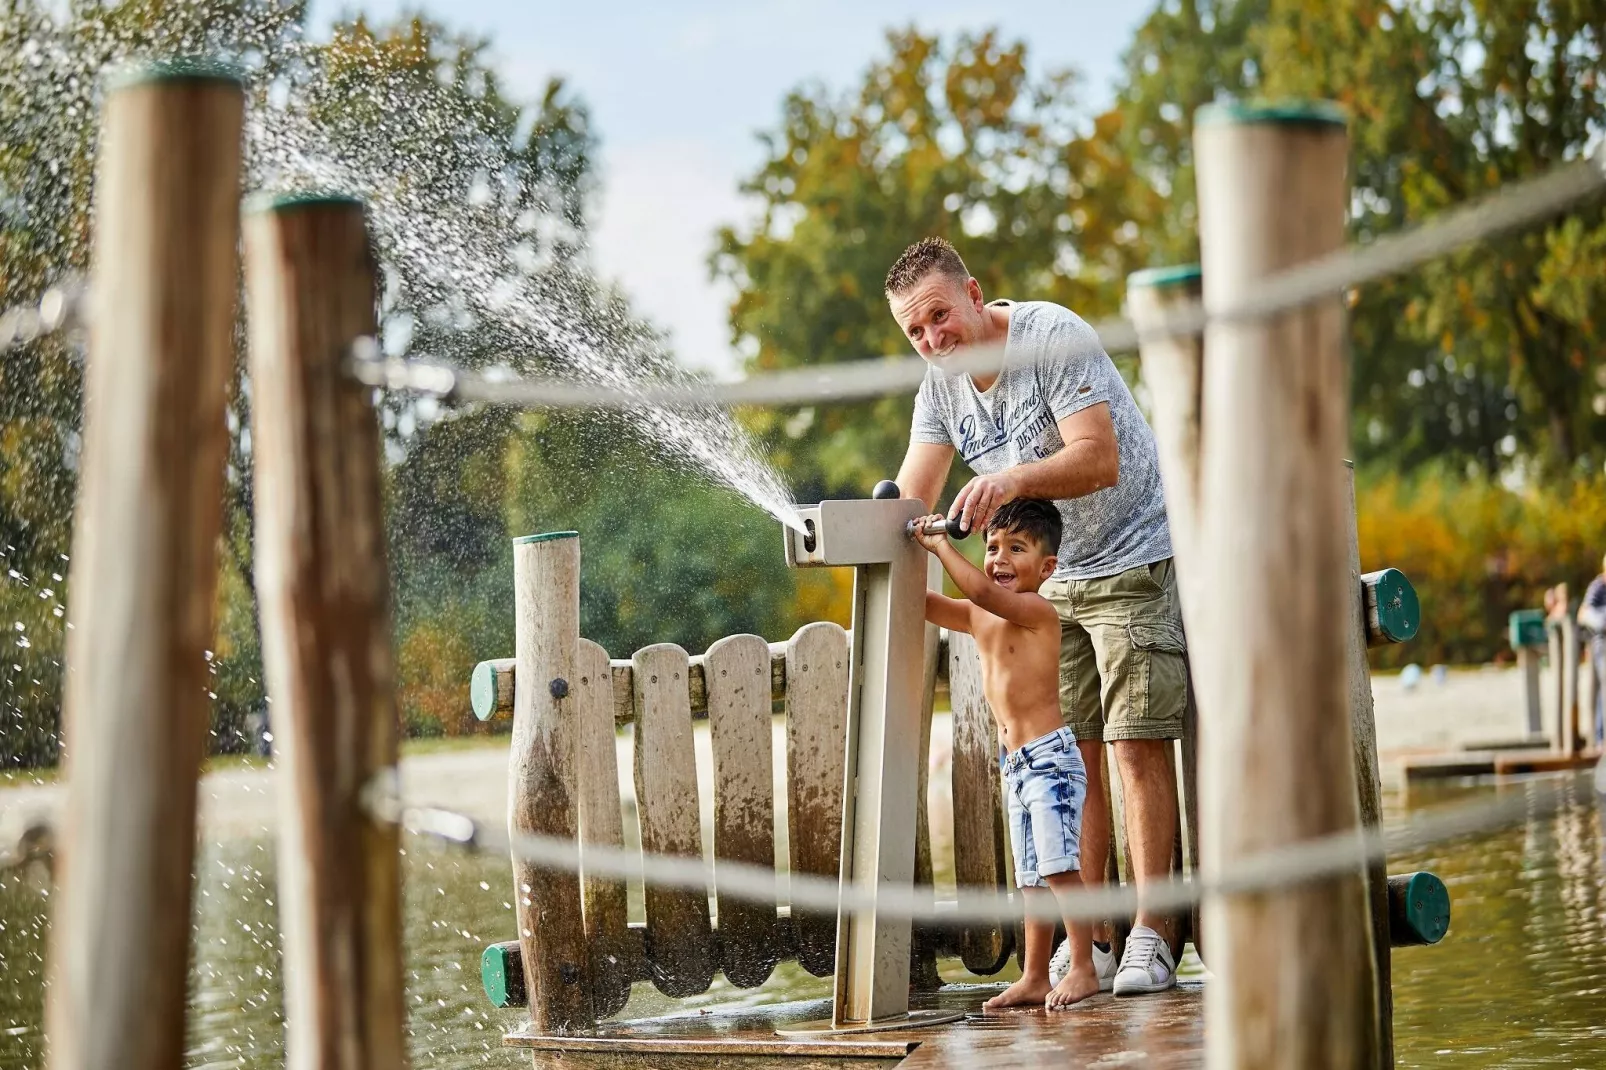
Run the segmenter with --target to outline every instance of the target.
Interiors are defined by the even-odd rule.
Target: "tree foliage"
[[[811,365],[907,351],[907,344],[886,311],[882,287],[886,270],[906,245],[926,234],[944,235],[959,244],[987,295],[1054,299],[1092,314],[1116,310],[1125,273],[1142,263],[1137,233],[1123,199],[1134,190],[1124,159],[1111,150],[1119,115],[1099,120],[1104,137],[1079,137],[1072,75],[1067,71],[1033,72],[1025,43],[1004,41],[993,31],[942,40],[911,29],[887,35],[887,56],[875,61],[855,90],[839,94],[822,87],[802,87],[785,97],[780,126],[762,135],[768,159],[742,187],[762,200],[762,214],[751,232],[724,229],[711,265],[716,274],[735,283],[738,293],[731,310],[732,336],[754,371]],[[874,404],[753,414],[749,423],[807,497],[836,492],[862,493],[897,468],[908,433],[908,399],[890,399]]]

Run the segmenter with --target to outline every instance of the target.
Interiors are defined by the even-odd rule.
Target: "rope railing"
[[[1093,920],[1133,913],[1140,907],[1165,913],[1179,912],[1212,897],[1268,892],[1340,874],[1352,873],[1367,863],[1552,814],[1590,790],[1590,773],[1536,775],[1522,790],[1488,801],[1459,804],[1415,815],[1385,830],[1354,830],[1291,844],[1233,862],[1231,872],[1208,879],[1172,877],[1138,886],[1111,884],[1069,892],[1024,909],[1045,919]],[[364,796],[370,814],[410,832],[476,853],[519,860],[550,869],[706,893],[712,885],[713,868],[703,858],[661,854],[522,833],[511,834],[457,811],[408,803],[395,792],[395,777],[376,779]],[[788,876],[788,899],[794,911],[873,913],[879,918],[991,925],[1022,910],[1020,899],[1003,892],[966,887],[959,903],[936,903],[934,886],[882,884],[874,889],[795,871]],[[719,895],[760,903],[774,903],[777,894],[776,871],[768,867],[718,860]]]
[[[1092,324],[1102,350],[1111,353],[1132,351],[1145,341],[1199,333],[1212,323],[1251,320],[1279,314],[1446,256],[1469,244],[1488,240],[1546,219],[1606,190],[1606,145],[1594,153],[1533,178],[1509,184],[1414,227],[1349,247],[1269,277],[1244,299],[1217,303],[1185,302],[1140,327],[1121,317]],[[648,381],[625,388],[581,383],[550,377],[498,378],[436,362],[384,357],[373,339],[362,339],[352,348],[350,372],[365,384],[395,390],[409,390],[452,401],[538,408],[630,409],[645,406],[667,409],[696,409],[745,405],[789,406],[867,400],[916,390],[930,366],[919,356],[876,357],[764,374],[729,383],[698,381]],[[949,374],[996,369],[1004,353],[1001,346],[973,347],[944,361]],[[1061,351],[1041,354],[1044,359],[1075,354]]]

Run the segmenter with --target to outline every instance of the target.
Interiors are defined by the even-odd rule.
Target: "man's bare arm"
[[[926,594],[925,609],[925,619],[929,622],[951,631],[970,632],[970,602],[951,598],[929,590]]]
[[[1059,500],[1077,498],[1117,484],[1119,477],[1119,451],[1108,403],[1100,402],[1057,421],[1064,447],[1049,457],[1009,468],[992,475],[975,477],[957,494],[948,515],[959,517],[966,530],[981,530],[1003,504],[1020,497]]]
[[[934,510],[951,466],[955,451],[952,445],[935,443],[911,442],[896,479],[902,497],[906,499],[916,498],[922,501],[928,510]]]

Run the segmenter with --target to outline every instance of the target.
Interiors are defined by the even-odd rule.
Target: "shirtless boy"
[[[1018,498],[1002,506],[987,523],[984,567],[978,571],[948,540],[938,516],[924,518],[915,525],[917,541],[938,557],[966,600],[927,592],[926,619],[950,630],[971,633],[979,649],[985,695],[994,714],[1007,753],[1004,772],[1017,881],[1031,907],[1040,907],[1043,895],[1062,897],[1080,885],[1079,838],[1086,784],[1084,764],[1071,729],[1065,726],[1059,700],[1060,619],[1056,608],[1036,591],[1054,572],[1062,531],[1061,513],[1051,501]],[[1070,1005],[1099,992],[1089,924],[1065,919],[1070,949],[1070,969],[1056,986],[1049,977],[1055,925],[1035,913],[1026,919],[1023,977],[984,1005],[988,1009],[1040,1004],[1052,1010]]]

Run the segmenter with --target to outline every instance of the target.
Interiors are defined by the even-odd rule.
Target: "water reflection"
[[[1601,812],[1589,792],[1581,790],[1563,810],[1493,834],[1448,843],[1428,853],[1390,861],[1393,873],[1427,867],[1445,878],[1455,901],[1450,935],[1437,947],[1399,949],[1394,958],[1397,1063],[1402,1067],[1606,1066],[1606,845]],[[409,1023],[415,1067],[525,1066],[529,1056],[500,1048],[500,1035],[522,1016],[489,1008],[480,989],[477,964],[483,946],[513,935],[509,867],[503,860],[462,855],[410,840],[405,864]],[[204,845],[197,884],[196,963],[193,976],[189,1067],[267,1068],[283,1064],[283,1027],[273,847],[270,840],[246,838]],[[42,1067],[41,1017],[48,887],[34,875],[12,873],[0,878],[0,1069]],[[720,979],[709,993],[690,1001],[670,1001],[639,984],[625,1013],[633,1016],[728,1002],[764,1003],[826,992],[826,984],[787,964],[757,992],[737,992]],[[1498,787],[1458,787],[1389,798],[1390,814],[1468,801],[1486,793],[1530,790],[1519,784]]]
[[[1397,1064],[1402,1067],[1606,1066],[1606,850],[1601,811],[1587,790],[1582,790],[1560,811],[1493,834],[1447,843],[1420,855],[1390,861],[1391,872],[1431,869],[1445,879],[1454,904],[1450,932],[1437,947],[1396,949],[1393,961]],[[1489,792],[1531,791],[1531,785],[1515,784],[1494,788],[1448,788],[1390,801],[1396,810],[1459,803]]]

